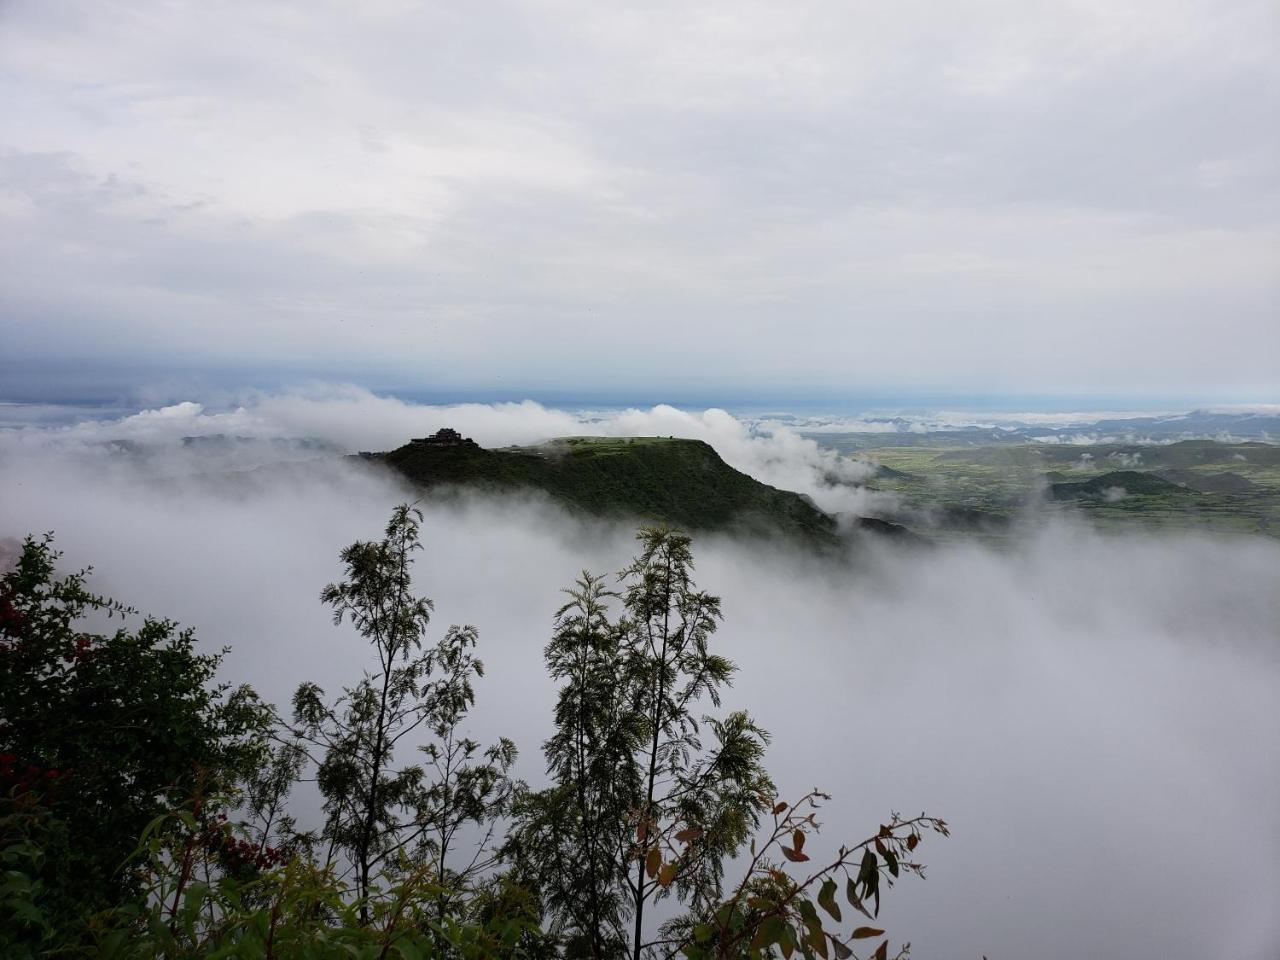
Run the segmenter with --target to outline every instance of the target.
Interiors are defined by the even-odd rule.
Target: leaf
[[[677,866],[673,863],[667,863],[662,865],[658,873],[658,883],[664,888],[669,886],[675,879],[677,872]]]
[[[788,804],[784,802],[779,802],[773,807],[772,813],[775,817],[785,812],[788,808]]]
[[[799,829],[796,829],[793,834],[793,844],[796,851],[798,852],[803,849],[806,837],[803,831]]]
[[[853,956],[853,951],[841,941],[833,938],[832,943],[837,960],[846,960]]]
[[[764,950],[782,941],[784,924],[778,916],[772,916],[766,918],[759,926],[749,945],[749,950]]]
[[[874,882],[874,878],[878,875],[878,860],[874,852],[866,850],[862,859],[857,879],[864,887],[864,896],[869,888]]]
[[[701,828],[689,827],[680,831],[675,834],[675,840],[682,843],[690,843],[699,839],[703,836],[704,832]]]
[[[887,940],[882,942],[873,955],[873,960],[887,960],[888,942]]]
[[[811,859],[805,854],[792,848],[782,845],[781,849],[785,857],[792,862],[803,862]]]
[[[869,919],[873,919],[872,915],[866,908],[857,894],[855,881],[851,877],[846,884],[846,897],[850,905],[859,911]]]
[[[811,901],[801,898],[796,902],[796,907],[806,923],[811,926],[816,926],[820,928],[821,921],[817,912]]]
[[[906,844],[908,851],[913,851],[919,842],[919,836],[915,834],[911,834],[906,840]]]
[[[886,850],[884,856],[891,874],[895,878],[899,876],[899,869],[898,860],[895,854],[890,850]]]
[[[852,939],[863,939],[881,936],[886,932],[882,929],[879,929],[867,926],[863,926],[855,929],[852,934]]]
[[[827,937],[820,927],[816,931],[811,929],[809,936],[806,938],[808,943],[824,960],[828,960],[829,955],[827,945]]]
[[[661,853],[657,846],[649,848],[646,857],[646,872],[651,879],[657,876],[661,865]]]
[[[817,898],[819,905],[831,915],[836,922],[841,922],[842,914],[836,899],[837,886],[834,880],[829,878],[824,881]]]
[[[817,910],[808,899],[800,899],[797,904],[807,929],[807,933],[804,939],[806,943],[823,957],[827,958],[826,939]]]

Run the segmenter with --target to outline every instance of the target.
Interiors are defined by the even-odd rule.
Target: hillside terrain
[[[768,486],[728,466],[712,447],[702,441],[653,437],[615,438],[574,437],[555,440],[538,446],[485,449],[473,443],[418,440],[376,457],[415,485],[426,488],[475,488],[493,490],[537,490],[587,514],[668,524],[692,531],[737,530],[765,533],[779,532],[818,542],[836,543],[838,522],[801,495]]]
[[[830,445],[881,464],[869,485],[901,496],[901,520],[910,526],[960,538],[973,536],[1002,538],[1030,506],[1042,504],[1051,512],[1087,517],[1102,529],[1187,528],[1280,535],[1280,445],[1259,441],[1229,442],[1201,439],[1162,443],[1079,444],[1027,442],[945,445],[934,439],[916,446],[881,444],[875,435],[864,435],[856,445],[848,435]]]

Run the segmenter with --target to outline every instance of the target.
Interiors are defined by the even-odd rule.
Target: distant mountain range
[[[811,422],[797,422],[788,425],[823,445],[842,450],[870,447],[1037,442],[1047,444],[1168,443],[1183,440],[1212,439],[1238,442],[1248,440],[1280,443],[1280,412],[1224,412],[1201,410],[1188,413],[1100,419],[1027,416],[1026,421],[1010,417],[994,417],[984,423],[980,414],[969,420],[955,416],[949,421],[935,416],[863,418],[846,430]]]

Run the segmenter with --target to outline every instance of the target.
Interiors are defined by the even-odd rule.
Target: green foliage
[[[895,814],[872,837],[852,846],[842,846],[825,862],[815,866],[806,848],[808,838],[819,831],[815,813],[828,796],[814,789],[795,803],[777,802],[771,810],[773,824],[762,843],[751,842],[751,858],[742,880],[726,899],[701,913],[667,926],[669,953],[682,953],[690,960],[725,958],[764,960],[779,954],[786,959],[798,952],[807,959],[857,960],[861,941],[881,939],[886,932],[876,925],[882,892],[904,874],[923,876],[923,866],[912,858],[926,831],[948,835],[946,822],[925,815],[905,820]],[[878,960],[888,958],[889,942],[886,938],[868,956]],[[909,947],[905,945],[894,957],[904,957]]]
[[[16,566],[0,579],[0,794],[49,814],[36,820],[43,838],[38,874],[49,921],[65,926],[84,913],[109,906],[136,892],[129,860],[141,831],[156,815],[201,791],[228,785],[260,761],[264,714],[250,690],[212,685],[221,656],[196,653],[193,633],[167,620],[145,618],[139,627],[102,635],[85,629],[85,617],[124,618],[133,611],[86,590],[87,571],[56,577],[57,553],[49,537],[26,540]]]
[[[620,626],[626,651],[627,677],[635,706],[645,723],[645,742],[633,759],[645,784],[636,816],[633,957],[639,960],[642,945],[645,904],[675,894],[696,912],[708,907],[720,894],[725,860],[744,844],[774,790],[762,763],[767,736],[744,712],[734,712],[721,721],[692,712],[705,701],[720,707],[720,694],[736,668],[728,659],[710,652],[709,641],[721,618],[720,599],[697,589],[692,579],[693,562],[688,535],[651,527],[640,532],[641,552],[624,572],[626,617]],[[703,726],[711,731],[715,742],[704,749]]]
[[[698,589],[692,578],[693,562],[688,535],[651,527],[637,534],[642,550],[621,575],[621,595],[606,590],[601,579],[585,573],[559,614],[546,656],[551,676],[562,682],[556,713],[556,734],[544,745],[554,788],[525,802],[516,838],[526,871],[543,892],[554,925],[585,955],[600,957],[642,953],[646,905],[672,895],[696,912],[719,897],[725,862],[745,843],[773,789],[762,763],[766,735],[742,711],[720,719],[695,713],[703,705],[719,706],[721,689],[729,683],[735,666],[708,648],[721,617],[720,599]],[[611,623],[606,605],[610,598],[621,598],[624,616]],[[632,928],[628,937],[622,926],[629,917]]]
[[[312,682],[300,685],[293,700],[293,742],[316,754],[318,784],[325,801],[326,821],[319,838],[353,871],[358,899],[367,904],[374,879],[432,862],[441,892],[453,881],[464,883],[486,867],[484,844],[450,877],[448,855],[458,831],[466,824],[489,826],[508,808],[515,787],[508,774],[517,752],[507,739],[482,752],[478,743],[461,735],[460,726],[475,699],[472,678],[482,676],[483,664],[472,653],[477,637],[473,627],[451,627],[436,646],[423,646],[432,602],[412,594],[411,564],[420,544],[421,513],[405,503],[394,510],[381,542],[355,542],[341,552],[347,579],[323,588],[321,600],[333,607],[335,625],[348,620],[371,645],[377,665],[331,705],[324,701],[324,691]],[[430,733],[435,739],[420,748],[427,762],[395,766],[395,748],[413,734]],[[443,891],[437,897],[437,914],[443,919],[448,905]]]
[[[799,494],[770,487],[725,464],[710,445],[696,440],[656,438],[572,438],[537,447],[489,450],[474,446],[436,446],[414,442],[381,456],[383,461],[417,485],[428,488],[459,487],[506,490],[529,489],[543,492],[568,506],[594,515],[631,518],[693,530],[742,530],[787,535],[824,545],[836,541],[836,521]]]
[[[575,586],[566,590],[570,600],[557,612],[553,635],[544,653],[550,677],[561,684],[555,712],[556,731],[543,747],[554,786],[522,798],[518,811],[518,823],[507,849],[520,864],[527,883],[541,890],[552,927],[568,945],[570,955],[617,956],[625,951],[628,940],[623,924],[630,911],[628,877],[631,831],[629,822],[641,799],[641,781],[633,757],[644,741],[645,727],[628,687],[620,631],[608,619],[607,602],[618,595],[606,589],[603,579],[585,572]]]
[[[664,529],[645,529],[615,592],[588,572],[567,593],[545,652],[549,674],[560,686],[554,733],[543,745],[553,785],[535,793],[510,777],[516,747],[505,738],[486,750],[464,733],[482,671],[474,628],[453,626],[434,646],[424,643],[431,602],[413,595],[410,567],[419,543],[420,514],[404,504],[394,511],[382,540],[344,549],[345,579],[323,589],[322,600],[369,642],[376,664],[331,704],[313,683],[298,687],[290,723],[265,734],[270,712],[246,688],[233,692],[212,684],[219,657],[195,654],[191,634],[157,619],[106,637],[82,632],[85,614],[122,616],[130,611],[86,591],[84,573],[57,578],[51,541],[27,541],[19,565],[0,581],[0,643],[5,792],[0,797],[0,955],[25,959],[80,956],[142,960],[207,957],[514,958],[685,956],[690,958],[855,957],[863,942],[881,941],[870,958],[888,960],[888,943],[875,921],[882,893],[904,874],[922,872],[912,855],[927,830],[947,833],[942,820],[892,817],[875,835],[811,865],[817,790],[792,805],[777,802],[762,760],[767,737],[743,711],[711,716],[736,667],[709,647],[721,620],[720,600],[695,585],[689,536]],[[301,830],[288,810],[291,790],[312,771],[324,800],[325,821],[315,833]],[[686,911],[646,939],[646,907],[667,897]],[[725,864],[749,844],[750,858],[740,880],[725,890]],[[421,762],[398,767],[395,748],[417,745]],[[771,817],[759,844],[750,836]]]
[[[94,921],[90,954],[124,960],[237,957],[380,958],[453,958],[471,960],[492,957],[537,957],[541,937],[532,900],[519,892],[494,883],[468,907],[439,919],[433,910],[442,893],[431,866],[406,867],[384,883],[374,882],[364,896],[334,870],[300,855],[249,880],[220,873],[204,845],[199,821],[182,812],[153,824],[143,842],[145,898]]]
[[[1079,482],[1062,482],[1050,484],[1050,494],[1055,500],[1089,499],[1104,498],[1107,492],[1113,488],[1123,490],[1125,494],[1143,496],[1152,495],[1195,496],[1195,491],[1185,488],[1151,473],[1135,471],[1113,471]]]

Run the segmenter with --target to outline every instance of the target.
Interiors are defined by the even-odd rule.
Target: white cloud
[[[902,882],[886,898],[882,924],[924,956],[1031,956],[1052,960],[1092,956],[1219,956],[1269,960],[1280,932],[1273,905],[1280,897],[1280,769],[1264,760],[1280,752],[1279,546],[1268,538],[1102,537],[1073,527],[1051,526],[1003,550],[964,545],[906,552],[869,548],[853,566],[832,565],[786,551],[706,536],[696,543],[699,583],[724,597],[726,623],[714,642],[741,665],[725,706],[750,708],[774,735],[767,763],[788,795],[818,784],[834,793],[818,848],[866,835],[892,809],[945,816],[955,835],[921,847],[929,879]],[[112,461],[109,450],[4,443],[0,460],[0,538],[55,529],[69,565],[96,564],[95,588],[195,627],[207,650],[230,644],[226,677],[250,681],[279,702],[304,678],[335,686],[363,667],[366,653],[357,637],[333,626],[315,594],[338,574],[337,550],[356,538],[375,536],[403,489],[357,464],[255,473],[217,481],[158,483],[148,461]],[[429,505],[417,583],[436,603],[433,636],[452,622],[477,624],[487,669],[469,731],[480,740],[511,734],[522,751],[519,773],[538,782],[554,697],[540,658],[559,594],[584,565],[601,573],[620,569],[634,548],[627,529],[574,522],[547,505],[510,499]],[[732,436],[741,426],[718,415],[659,410],[624,413],[630,422]],[[476,411],[470,428],[532,432],[550,410]],[[131,421],[135,429],[214,415],[186,409]],[[310,433],[320,421],[303,401],[276,402]],[[792,472],[809,470],[806,447],[761,447],[798,456]],[[355,396],[328,400],[335,415],[348,403],[393,413]],[[261,402],[245,408],[266,423]]]
[[[297,446],[298,442],[316,440],[344,453],[389,450],[447,425],[487,446],[528,445],[567,435],[669,436],[706,441],[730,465],[770,485],[806,494],[826,511],[865,514],[892,511],[896,497],[860,486],[874,473],[875,464],[840,455],[778,421],[747,422],[717,408],[693,413],[663,404],[648,409],[566,412],[528,401],[518,403],[430,405],[377,396],[357,386],[318,384],[309,390],[290,393],[251,393],[226,410],[208,410],[201,402],[185,401],[113,419],[83,421],[60,427],[37,425],[0,432],[0,449],[68,448],[119,440],[163,445],[191,437],[224,437],[291,441],[294,455],[311,459],[325,452]],[[237,466],[280,458],[281,449],[269,446],[228,451],[212,447],[199,469],[206,470],[233,455]],[[189,452],[174,462],[174,469],[197,462]],[[167,457],[163,447],[153,455]]]

